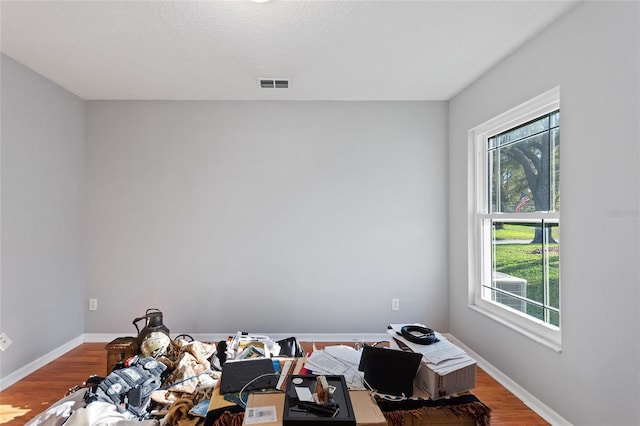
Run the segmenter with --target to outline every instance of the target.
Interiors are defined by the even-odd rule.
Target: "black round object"
[[[423,345],[427,345],[432,344],[439,341],[432,329],[426,327],[415,325],[406,325],[401,328],[400,335],[410,342]],[[413,333],[420,333],[418,335]]]

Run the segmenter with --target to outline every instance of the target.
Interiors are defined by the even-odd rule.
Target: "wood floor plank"
[[[1,392],[0,393],[0,424],[11,426],[23,425],[38,414],[63,397],[70,387],[80,384],[93,374],[102,376],[106,375],[106,356],[105,343],[83,343],[77,347]],[[476,387],[473,392],[479,399],[492,409],[491,424],[495,426],[510,425],[525,425],[540,426],[549,424],[490,376],[482,370],[478,368]]]

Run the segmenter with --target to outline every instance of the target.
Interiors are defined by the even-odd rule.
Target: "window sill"
[[[525,320],[531,322],[531,327],[524,327],[513,321],[512,317],[519,317],[509,312],[504,309],[490,306],[486,308],[478,304],[469,304],[468,307],[473,310],[497,322],[537,343],[542,345],[553,351],[558,353],[562,352],[560,341],[560,331],[552,330],[541,324],[536,324],[526,319]],[[531,329],[539,329],[540,333],[535,332]],[[491,305],[488,302],[483,304]],[[524,318],[518,318],[519,321]]]

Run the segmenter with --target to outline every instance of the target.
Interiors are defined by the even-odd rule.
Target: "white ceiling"
[[[330,1],[272,1],[264,3],[244,1],[4,1],[0,3],[2,52],[84,99],[251,100],[448,100],[479,76],[575,5],[575,1],[364,1],[352,0]],[[258,78],[290,78],[290,89],[259,89]]]

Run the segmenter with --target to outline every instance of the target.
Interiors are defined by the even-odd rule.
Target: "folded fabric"
[[[100,401],[95,401],[87,405],[84,399],[85,394],[88,390],[83,388],[76,391],[63,398],[28,422],[25,426],[136,426],[157,426],[159,423],[155,420],[150,420],[138,421],[130,412],[120,413],[113,404]]]
[[[203,418],[194,416],[190,412],[194,405],[193,400],[188,398],[180,398],[171,407],[169,412],[165,417],[163,421],[163,426],[195,426],[203,422]]]
[[[27,422],[25,426],[59,426],[66,422],[70,415],[76,410],[85,406],[85,402],[83,398],[86,392],[86,389],[80,389],[59,400],[46,410],[42,412],[28,422]]]
[[[128,412],[119,412],[113,404],[107,402],[95,401],[86,406],[75,411],[70,416],[64,426],[85,426],[89,425],[94,426],[158,426],[157,420],[150,420],[138,421],[134,415]]]

